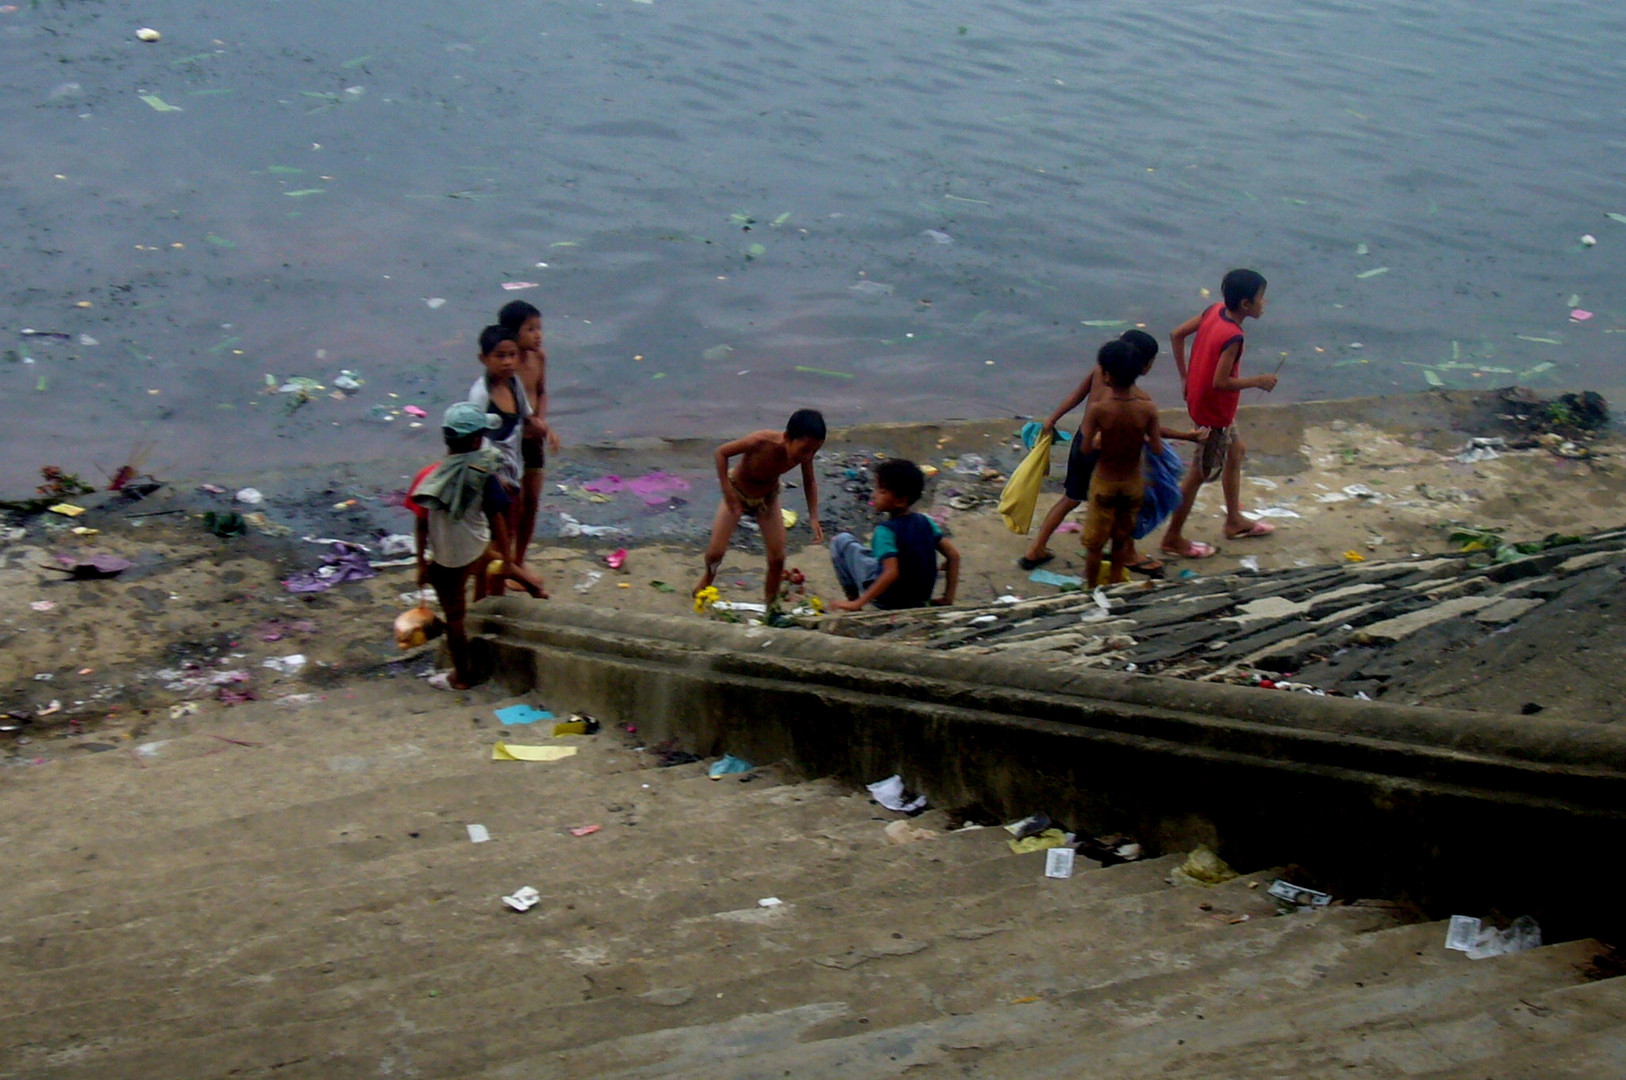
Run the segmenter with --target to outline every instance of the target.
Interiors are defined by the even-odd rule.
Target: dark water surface
[[[1144,0],[760,4],[726,0],[198,4],[27,0],[0,19],[0,483],[15,489],[45,464],[112,467],[150,429],[160,472],[434,454],[433,430],[373,415],[413,403],[437,414],[476,374],[473,337],[504,300],[522,296],[545,309],[555,418],[567,442],[650,434],[732,435],[813,404],[838,423],[1047,412],[1118,323],[1165,331],[1200,308],[1230,265],[1255,265],[1271,279],[1270,309],[1249,340],[1254,370],[1287,356],[1280,395],[1306,399],[1449,386],[1618,384],[1626,321],[1626,203],[1626,7],[1615,1],[1148,3]],[[267,376],[331,381],[344,368],[366,380],[347,400],[265,393]],[[1166,361],[1149,384],[1162,400],[1178,397]],[[163,31],[158,45],[134,39],[143,24]],[[25,328],[71,334],[69,341],[20,335]]]

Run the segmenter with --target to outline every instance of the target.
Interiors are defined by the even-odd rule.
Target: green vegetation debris
[[[355,69],[375,59],[372,55],[363,55],[343,62],[340,67],[344,69]]]
[[[745,250],[745,254],[748,259],[757,259],[767,254],[767,248],[763,245],[759,243],[755,243],[748,246]]]
[[[303,197],[318,194],[325,193],[325,189],[317,188],[308,188],[289,191],[284,192],[285,196],[290,197]]]
[[[1355,277],[1362,280],[1372,278],[1389,272],[1390,268],[1384,266],[1380,266],[1356,274]]]
[[[234,249],[238,246],[236,242],[213,233],[210,233],[205,235],[205,241],[214,246],[226,249]]]
[[[852,373],[838,371],[802,365],[796,365],[794,369],[797,373],[812,374],[829,377],[848,379],[855,378]]]
[[[1429,369],[1425,369],[1422,374],[1429,386],[1438,388],[1444,386],[1444,382],[1437,373]]]
[[[157,95],[147,94],[143,94],[139,97],[153,109],[160,112],[168,112],[183,111],[180,107],[174,106],[166,102]]]
[[[1559,339],[1548,337],[1523,335],[1514,335],[1517,339],[1529,342],[1553,345],[1559,345],[1563,343]]]
[[[1081,321],[1081,325],[1096,328],[1112,328],[1126,326],[1130,324],[1125,320],[1117,319],[1092,319]]]

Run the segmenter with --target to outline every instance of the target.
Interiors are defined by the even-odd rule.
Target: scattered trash
[[[606,537],[628,535],[627,529],[611,526],[603,526],[585,525],[568,513],[560,513],[561,523],[559,534],[561,538],[594,537]]]
[[[57,605],[54,601],[46,600],[38,600],[30,603],[31,609],[36,612],[49,612],[55,609]]]
[[[354,372],[345,368],[332,381],[333,385],[340,390],[353,392],[361,388],[365,382]]]
[[[621,548],[604,557],[605,564],[612,570],[620,570],[624,565],[628,556],[628,552],[626,548]]]
[[[241,523],[253,527],[255,531],[262,535],[274,537],[282,537],[291,535],[293,531],[291,527],[272,522],[263,511],[255,511],[241,516]]]
[[[1505,931],[1483,925],[1481,919],[1453,914],[1448,927],[1444,948],[1466,953],[1471,960],[1485,959],[1538,948],[1542,943],[1541,931],[1536,920],[1528,916],[1519,916]]]
[[[574,746],[551,746],[510,744],[499,742],[494,744],[492,758],[496,761],[528,761],[551,762],[575,755],[579,749]]]
[[[668,583],[660,580],[653,580],[648,584],[658,592],[667,593],[676,593],[676,588]]]
[[[413,537],[405,534],[392,534],[381,537],[377,542],[379,554],[385,557],[392,557],[410,555],[414,554],[415,544]]]
[[[508,282],[502,282],[501,288],[507,291],[516,291],[540,287],[540,283],[519,281],[512,281]]]
[[[161,39],[161,35],[159,31],[155,29],[147,27],[143,27],[138,29],[135,33],[136,38],[142,42],[151,43],[157,42]]]
[[[609,475],[584,483],[581,489],[589,493],[609,496],[625,492],[637,496],[648,505],[660,505],[667,502],[674,496],[691,490],[691,483],[684,478],[659,470],[629,479],[624,479],[618,475]]]
[[[1083,586],[1083,579],[1077,576],[1060,574],[1040,567],[1030,573],[1028,580],[1038,584],[1066,588],[1078,588]]]
[[[849,287],[849,291],[857,295],[868,298],[880,298],[891,294],[895,291],[893,286],[865,279]]]
[[[928,804],[926,796],[916,794],[907,790],[900,775],[894,775],[866,786],[875,801],[887,809],[906,814],[916,814],[924,810]]]
[[[1312,907],[1317,908],[1329,906],[1333,898],[1330,894],[1316,890],[1291,884],[1280,878],[1276,878],[1267,890],[1268,894],[1289,905],[1296,907]]]
[[[1116,834],[1098,838],[1092,837],[1080,837],[1076,845],[1077,852],[1105,866],[1109,866],[1140,860],[1143,856],[1142,846],[1130,837]]]
[[[212,534],[223,539],[228,539],[246,534],[248,526],[244,517],[236,512],[219,513],[214,511],[209,511],[202,516],[205,529]]]
[[[397,616],[394,622],[394,632],[398,647],[403,650],[416,648],[441,635],[446,627],[437,614],[424,602],[420,601],[418,605]]]
[[[954,243],[953,237],[946,233],[935,229],[927,229],[922,231],[920,235],[928,238],[938,244],[945,245]]]
[[[235,501],[250,505],[259,505],[265,501],[262,493],[253,487],[246,487],[236,492],[234,496]]]
[[[575,592],[584,594],[592,588],[602,579],[603,575],[601,571],[593,570],[586,573],[582,579],[573,587]]]
[[[535,888],[527,886],[516,890],[513,894],[501,897],[502,902],[511,908],[519,912],[527,911],[541,901],[541,894]]]
[[[42,568],[66,573],[71,580],[96,580],[115,577],[133,565],[132,561],[117,556],[101,554],[76,556],[60,554],[56,556],[59,566],[47,566]]]
[[[934,830],[917,828],[908,821],[900,819],[888,823],[883,830],[886,837],[891,843],[899,845],[934,839],[940,834]]]
[[[295,593],[311,593],[324,591],[344,583],[369,579],[378,575],[370,563],[365,549],[359,545],[342,541],[332,541],[332,551],[322,557],[323,565],[314,570],[297,572],[282,582],[287,591]]]
[[[1366,561],[1365,556],[1355,549],[1345,550],[1342,556],[1344,561],[1350,563],[1358,563]]]
[[[731,754],[726,754],[708,769],[708,777],[712,780],[719,780],[722,776],[750,772],[754,767],[750,763]]]
[[[519,704],[495,710],[495,715],[501,724],[509,726],[528,725],[543,720],[554,719],[554,713],[526,704]]]
[[[1284,507],[1272,506],[1262,508],[1252,511],[1244,511],[1242,515],[1250,520],[1256,520],[1262,518],[1298,518],[1302,516],[1295,511]]]
[[[1044,876],[1048,878],[1059,879],[1069,879],[1073,874],[1075,853],[1073,849],[1063,846],[1049,849],[1046,853]]]
[[[1501,456],[1500,451],[1506,448],[1506,439],[1501,437],[1474,437],[1455,455],[1455,460],[1462,463],[1474,463],[1487,460],[1495,460]]]
[[[1588,234],[1583,234],[1579,239],[1580,243],[1585,247],[1591,247],[1596,245],[1597,241],[1594,235]]]
[[[197,702],[186,702],[170,706],[169,711],[170,720],[178,720],[186,716],[198,713],[200,708]]]
[[[1068,843],[1067,834],[1058,828],[1048,828],[1036,834],[1007,841],[1010,850],[1017,855],[1061,847]]]
[[[262,661],[262,667],[284,675],[296,674],[307,664],[307,658],[302,654],[291,654],[284,657],[270,657]]]
[[[1207,846],[1199,846],[1190,853],[1182,865],[1174,870],[1171,875],[1177,883],[1196,884],[1206,886],[1217,885],[1238,877],[1237,873]]]
[[[1573,321],[1584,321],[1589,320],[1594,317],[1594,313],[1580,308],[1576,308],[1570,311],[1569,316]]]
[[[316,703],[318,699],[318,695],[311,693],[297,693],[279,696],[274,703],[276,707],[288,710],[300,709]]]
[[[571,828],[568,830],[571,836],[579,838],[594,834],[602,830],[602,826],[598,824],[591,824]]]
[[[1245,556],[1238,561],[1239,569],[1255,573],[1260,572],[1260,566],[1257,556]]]
[[[85,508],[76,505],[65,503],[59,503],[48,507],[49,512],[72,518],[80,516],[86,512]]]
[[[466,828],[469,840],[474,843],[481,843],[488,842],[491,838],[488,830],[484,825],[475,823],[476,824],[467,824]]]
[[[420,419],[426,418],[428,415],[427,411],[416,405],[406,405],[400,410],[405,414]]]
[[[588,715],[576,712],[569,720],[555,724],[551,732],[555,737],[574,735],[596,735],[602,729],[599,721]]]

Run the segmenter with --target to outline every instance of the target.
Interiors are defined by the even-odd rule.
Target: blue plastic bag
[[[1136,540],[1142,539],[1158,528],[1181,503],[1181,479],[1185,466],[1179,455],[1165,443],[1162,455],[1156,455],[1148,448],[1144,457],[1144,495],[1138,520],[1133,535]]]
[[[1031,451],[1035,445],[1040,433],[1043,429],[1042,423],[1035,421],[1027,421],[1021,429],[1020,436],[1025,448]],[[1054,435],[1054,443],[1058,445],[1065,445],[1071,441],[1072,435],[1057,428]]]

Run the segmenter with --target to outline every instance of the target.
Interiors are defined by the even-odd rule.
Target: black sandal
[[[1020,569],[1024,571],[1032,571],[1047,563],[1051,562],[1055,557],[1054,553],[1049,553],[1037,559],[1031,559],[1025,556],[1018,559],[1017,564]]]

